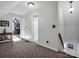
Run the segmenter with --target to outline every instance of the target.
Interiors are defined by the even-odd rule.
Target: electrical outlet
[[[49,41],[46,41],[46,43],[49,43]]]
[[[54,25],[52,25],[52,28],[56,28],[56,26]]]

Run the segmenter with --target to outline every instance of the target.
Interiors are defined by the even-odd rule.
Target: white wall
[[[58,37],[59,30],[58,32],[59,28],[58,27],[58,2],[53,1],[55,2],[53,2],[49,1],[51,2],[47,1],[49,2],[44,1],[46,2],[40,2],[39,6],[40,4],[40,6],[38,10],[39,14],[39,19],[38,23],[39,21],[38,26],[39,30],[38,28],[39,33],[38,31],[39,35],[38,33],[39,37],[39,43],[42,45],[52,49],[56,50],[60,49],[61,51],[62,47],[60,41]],[[56,28],[52,28],[52,25],[56,25]],[[49,41],[49,43],[46,43],[46,41]]]
[[[61,34],[63,40],[64,38],[64,22],[63,18],[62,7],[61,8],[62,4],[61,2],[58,2],[58,19],[59,31]],[[63,41],[64,43],[64,40]]]
[[[62,7],[63,16],[64,24],[64,29],[65,39],[66,41],[75,42],[79,42],[78,38],[79,40],[78,28],[79,30],[78,24],[79,26],[79,15],[78,17],[79,13],[78,15],[79,11],[78,12],[79,9],[78,4],[79,2],[73,2],[73,6],[74,10],[72,14],[68,12],[69,8],[68,10],[69,6],[69,2],[63,2]]]
[[[60,12],[62,13],[62,17],[61,16],[59,16],[61,19],[64,19],[62,21],[64,21],[63,23],[64,23],[64,25],[63,28],[65,29],[63,31],[64,31],[64,38],[63,41],[64,41],[64,43],[68,43],[68,42],[73,43],[77,45],[73,45],[76,46],[76,50],[75,51],[74,50],[71,50],[71,49],[69,50],[68,48],[66,51],[68,53],[72,55],[74,55],[79,57],[79,53],[78,52],[79,51],[78,46],[79,44],[78,43],[79,43],[79,2],[78,1],[74,1],[72,5],[73,5],[74,10],[71,15],[71,13],[70,14],[68,10],[69,10],[69,2],[68,1],[65,1],[65,2],[59,2],[61,6],[59,8],[61,8],[61,11]],[[68,47],[66,46],[66,48]],[[61,14],[60,14],[61,15]]]
[[[25,15],[24,16],[25,21],[23,21],[24,25],[23,26],[23,30],[21,31],[25,31],[24,32],[23,36],[24,34],[23,38],[27,39],[25,40],[33,41],[32,36],[32,12],[29,12]]]
[[[61,2],[58,2],[58,26],[59,30],[58,28],[59,33],[61,33],[61,36],[63,40],[64,38],[64,22],[63,18],[62,7],[60,6],[62,6]],[[60,51],[64,52],[63,51],[63,48],[61,47]],[[62,40],[64,44],[64,42],[66,41]],[[59,42],[60,42],[60,41],[59,40]],[[60,45],[61,45],[61,44],[60,43]]]

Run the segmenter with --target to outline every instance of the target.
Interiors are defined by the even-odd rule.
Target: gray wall
[[[33,37],[32,32],[32,12],[28,12],[28,13],[24,15],[24,21],[23,19],[22,23],[23,21],[22,32],[24,31],[23,35],[25,35],[22,37],[27,39],[25,40],[33,41],[32,35]]]
[[[59,30],[58,32],[59,28],[58,27],[58,2],[53,1],[55,2],[53,2],[49,1],[51,2],[47,1],[49,2],[40,2],[39,4],[40,6],[38,10],[39,14],[39,22],[38,20],[39,24],[38,22],[39,34],[39,43],[42,45],[50,48],[56,50],[60,49],[61,51],[62,47],[60,41],[58,37]],[[53,26],[55,23],[56,27],[57,28],[52,28],[52,24]],[[46,41],[49,41],[49,43],[46,43]]]
[[[73,42],[77,42],[78,44],[79,40],[79,5],[78,7],[79,3],[78,1],[76,2],[77,1],[73,2],[73,6],[74,10],[71,15],[71,13],[69,13],[68,9],[69,11],[69,2],[67,1],[68,2],[64,1],[66,2],[61,2],[62,6],[61,4],[62,10],[61,8],[62,12],[63,17],[62,15],[63,19],[64,23],[63,21],[64,25],[64,36],[65,40],[64,38],[65,41]]]
[[[74,56],[79,57],[79,52],[78,54],[79,50],[79,47],[78,49],[79,45],[79,2],[78,1],[74,1],[72,4],[72,5],[74,9],[72,13],[72,14],[68,11],[69,9],[69,1],[64,1],[66,2],[62,1],[63,2],[59,2],[59,21],[61,22],[58,22],[62,25],[60,25],[60,29],[61,29],[63,30],[59,32],[62,32],[64,36],[63,37],[63,42],[65,43],[65,47],[64,51],[69,54]],[[69,49],[68,47],[68,43],[69,43],[73,44],[75,48],[73,49]]]

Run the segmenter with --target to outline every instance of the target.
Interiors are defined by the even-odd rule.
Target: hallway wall
[[[24,23],[23,28],[22,32],[23,31],[24,31],[24,35],[23,33],[25,39],[31,41],[33,41],[32,35],[33,37],[32,32],[32,12],[28,12],[28,13],[24,15],[24,19],[26,19],[22,22]]]
[[[60,41],[58,37],[58,32],[59,34],[58,27],[58,2],[54,1],[54,2],[49,1],[51,2],[47,1],[49,2],[40,2],[40,8],[38,9],[39,15],[39,22],[38,20],[39,24],[38,22],[39,26],[38,24],[39,28],[39,42],[40,44],[55,50],[59,50],[60,49],[61,51],[62,47]],[[52,25],[55,25],[56,27],[57,28],[52,28]],[[49,43],[46,43],[47,40]]]
[[[78,24],[79,26],[79,13],[78,15],[79,11],[78,12],[79,8],[79,5],[78,7],[79,2],[73,2],[73,6],[74,10],[71,15],[71,13],[69,13],[68,9],[69,11],[69,2],[61,2],[62,6],[61,5],[62,9],[63,16],[64,24],[64,28],[65,40],[68,41],[78,43],[79,42],[78,38],[79,40],[79,35],[78,30],[79,32],[78,28],[79,30]]]
[[[79,2],[78,1],[73,1],[72,6],[73,6],[74,10],[73,10],[72,14],[68,11],[69,10],[69,1],[65,1],[65,2],[59,2],[61,6],[59,8],[61,8],[62,17],[60,16],[60,19],[64,19],[62,20],[63,21],[63,27],[64,29],[63,30],[64,31],[64,38],[63,38],[64,43],[66,43],[65,48],[66,49],[66,52],[72,55],[79,57],[79,53],[78,52],[79,51],[79,48],[78,47],[79,47]],[[74,45],[74,49],[69,49],[67,45],[68,43],[70,43]],[[61,15],[61,14],[60,14]]]

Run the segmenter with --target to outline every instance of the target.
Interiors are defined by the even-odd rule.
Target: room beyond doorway
[[[20,35],[20,20],[19,20],[15,18],[13,21],[13,35]]]

